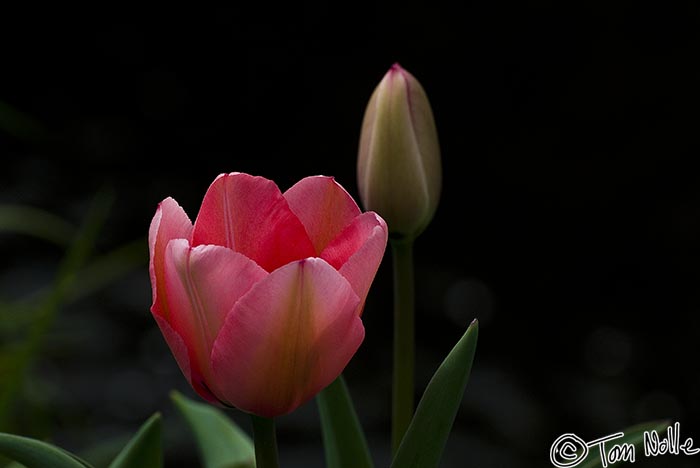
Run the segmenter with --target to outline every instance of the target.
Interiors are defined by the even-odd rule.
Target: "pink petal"
[[[346,190],[331,177],[319,176],[313,176],[302,179],[284,193],[290,208],[303,224],[318,254],[322,251],[330,241],[358,216],[361,212],[356,203]]]
[[[149,242],[150,258],[149,269],[152,287],[153,301],[152,310],[154,314],[169,317],[169,311],[167,297],[164,291],[164,262],[166,246],[170,240],[178,238],[189,239],[193,228],[192,223],[184,211],[175,200],[169,197],[160,203],[149,229]]]
[[[202,245],[192,248],[185,239],[175,239],[168,244],[165,260],[165,279],[166,291],[171,308],[169,322],[172,327],[181,337],[189,350],[191,363],[196,362],[212,392],[218,394],[211,378],[211,363],[210,359],[212,347],[228,313],[233,309],[234,304],[258,282],[269,274],[248,258],[225,247],[210,245]]]
[[[271,271],[290,262],[315,255],[315,250],[302,224],[289,208],[288,204],[275,183],[267,179],[240,173],[221,174],[209,188],[205,196],[194,227],[192,245],[213,244],[228,247],[252,259],[267,271]]]
[[[388,232],[386,224],[383,219],[373,212],[366,212],[359,216],[326,247],[320,256],[337,269],[348,281],[352,286],[355,292],[361,300],[360,312],[384,254],[388,237]]]
[[[219,400],[211,392],[204,383],[204,379],[199,369],[196,364],[193,370],[190,364],[189,351],[182,338],[169,324],[166,319],[154,313],[153,316],[157,323],[165,340],[174,356],[184,376],[200,396],[210,403],[219,403]]]
[[[355,313],[359,300],[346,280],[330,265],[318,258],[308,258],[279,268],[253,287],[236,305],[224,324],[214,345],[212,356],[213,371],[226,401],[242,410],[269,417],[288,413],[311,398],[340,374],[356,351],[365,336],[360,318]]]

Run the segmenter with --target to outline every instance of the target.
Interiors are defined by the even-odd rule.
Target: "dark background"
[[[98,292],[62,308],[5,430],[50,439],[78,453],[103,440],[134,431],[154,410],[165,413],[167,466],[197,466],[196,450],[167,396],[172,387],[191,395],[151,318],[145,237],[158,201],[173,195],[194,219],[206,188],[219,172],[241,171],[274,179],[283,190],[309,174],[331,174],[356,197],[355,162],[361,120],[369,95],[395,60],[420,79],[431,101],[441,141],[444,175],[442,201],[432,223],[417,242],[418,393],[474,316],[482,322],[474,370],[443,461],[443,467],[545,467],[552,440],[568,431],[590,440],[651,419],[668,418],[681,423],[682,433],[700,439],[698,336],[700,329],[700,185],[694,164],[698,151],[700,11],[693,1],[644,6],[551,4],[547,2],[478,2],[461,9],[429,5],[336,9],[319,7],[255,16],[233,9],[209,10],[170,6],[155,10],[39,10],[1,16],[0,102],[5,104],[0,131],[0,202],[40,207],[78,224],[98,190],[110,187],[116,197],[95,250],[102,254],[130,241],[144,239],[144,264]],[[388,253],[369,296],[365,314],[366,341],[345,373],[379,467],[388,462],[391,343],[391,273]],[[62,251],[36,239],[0,233],[0,298],[11,302],[50,282]],[[324,466],[314,403],[278,421],[281,457],[285,466]],[[698,467],[696,457],[664,457],[647,466]],[[249,422],[238,412],[230,413],[246,430]]]

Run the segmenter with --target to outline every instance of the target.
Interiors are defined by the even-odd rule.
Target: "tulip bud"
[[[427,95],[418,81],[398,64],[394,64],[373,92],[365,112],[361,133],[358,158],[358,187],[365,209],[377,212],[386,220],[390,234],[401,237],[414,238],[428,225],[437,207],[441,188],[441,172],[440,151],[436,127]]]

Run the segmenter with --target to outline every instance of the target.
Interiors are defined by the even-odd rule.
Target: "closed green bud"
[[[361,133],[358,158],[358,187],[365,209],[375,211],[386,220],[390,234],[396,237],[414,238],[424,230],[435,213],[439,199],[441,187],[441,172],[440,151],[436,128],[430,104],[423,88],[415,78],[398,64],[394,64],[373,92],[365,112]]]

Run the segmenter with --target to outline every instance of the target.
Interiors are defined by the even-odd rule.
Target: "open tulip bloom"
[[[160,203],[149,230],[150,272],[153,294],[152,314],[182,371],[196,392],[207,401],[233,407],[268,418],[288,413],[307,401],[338,377],[364,340],[364,329],[361,318],[364,302],[384,253],[387,241],[387,225],[375,212],[362,213],[350,195],[331,177],[316,176],[304,178],[284,193],[270,180],[241,173],[219,175],[208,189],[194,225],[174,199],[168,198]]]

